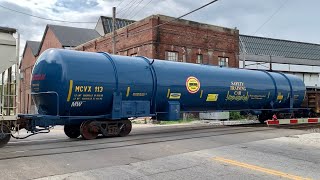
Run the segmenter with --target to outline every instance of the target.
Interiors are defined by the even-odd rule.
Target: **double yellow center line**
[[[215,157],[217,158],[213,158],[213,160],[229,164],[237,166],[244,168],[261,172],[268,174],[269,174],[286,178],[294,180],[311,180],[310,178],[306,178],[299,176],[293,175],[286,173],[274,170],[261,167],[249,164],[244,163],[237,161],[232,160],[223,158],[221,157]]]

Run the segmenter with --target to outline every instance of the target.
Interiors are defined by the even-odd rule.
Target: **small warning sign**
[[[208,94],[206,101],[210,102],[214,102],[217,101],[218,97],[218,94]]]
[[[187,78],[186,83],[186,87],[189,93],[197,93],[199,91],[200,87],[200,81],[195,77],[191,76]]]

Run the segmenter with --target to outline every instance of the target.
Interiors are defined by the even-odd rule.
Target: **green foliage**
[[[195,120],[193,119],[187,119],[185,120],[171,121],[160,121],[160,125],[174,124],[189,123]]]
[[[238,120],[245,119],[245,117],[240,114],[240,112],[235,111],[231,111],[230,114],[230,120]]]

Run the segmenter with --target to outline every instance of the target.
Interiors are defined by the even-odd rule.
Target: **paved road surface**
[[[35,178],[54,179],[273,179],[286,178],[290,179],[307,178],[320,179],[320,165],[319,134],[298,136],[296,135],[309,133],[307,131],[287,129],[276,129],[264,127],[223,127],[204,125],[190,125],[186,126],[167,126],[142,128],[143,126],[135,127],[131,135],[123,138],[102,138],[90,141],[78,140],[71,140],[65,137],[60,127],[50,134],[42,136],[38,136],[22,141],[14,140],[6,147],[0,150],[0,166],[1,174],[0,179],[31,179]]]

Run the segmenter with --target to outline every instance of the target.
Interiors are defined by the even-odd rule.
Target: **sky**
[[[112,7],[117,7],[117,17],[136,20],[142,19],[153,14],[161,14],[176,17],[180,16],[211,1],[212,0],[108,0],[13,0],[0,0],[0,5],[13,10],[49,19],[84,23],[70,23],[45,20],[14,12],[0,7],[0,26],[15,28],[21,33],[21,48],[23,49],[26,40],[41,41],[46,25],[51,24],[88,28],[94,28],[100,16],[112,16]],[[317,22],[320,15],[320,1],[316,0],[224,0],[220,0],[184,18],[189,20],[231,28],[239,28],[240,34],[251,35],[305,42],[315,43],[320,44],[320,23]]]

